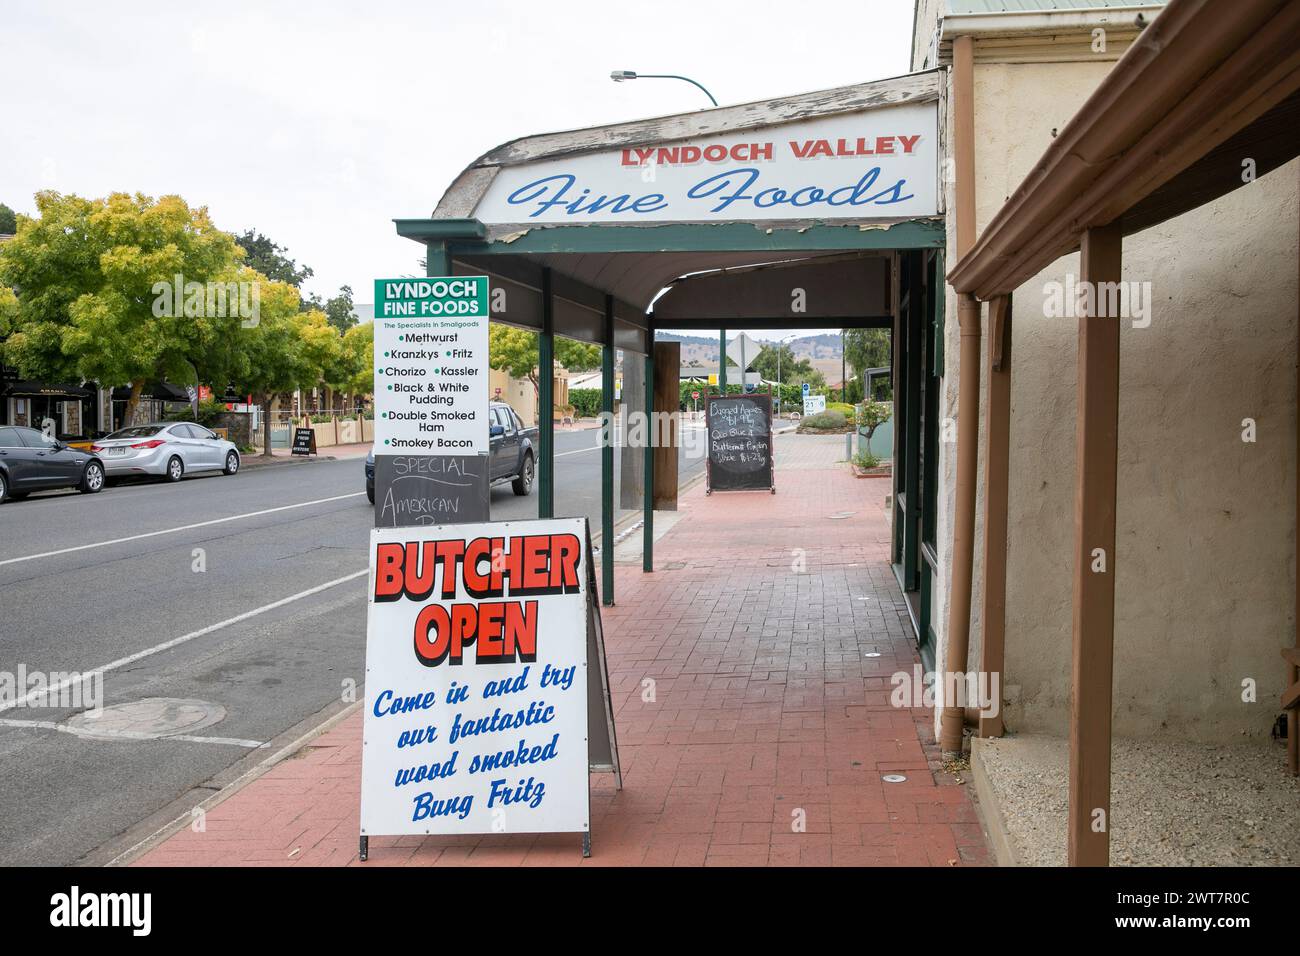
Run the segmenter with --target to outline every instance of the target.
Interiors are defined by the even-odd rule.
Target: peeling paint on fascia
[[[527,235],[531,230],[526,229],[516,232],[507,234],[496,239],[495,241],[507,244],[511,243]]]

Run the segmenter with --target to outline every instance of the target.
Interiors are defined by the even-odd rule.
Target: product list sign
[[[371,534],[361,815],[361,834],[444,834],[587,831],[589,826],[588,771],[588,609],[585,518],[373,530]]]
[[[489,451],[488,404],[488,279],[482,276],[415,279],[381,279],[375,281],[375,450],[377,454],[485,454]]]

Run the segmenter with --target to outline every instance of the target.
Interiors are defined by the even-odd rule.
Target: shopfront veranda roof
[[[897,249],[943,246],[938,71],[931,71],[830,90],[652,119],[524,137],[489,151],[456,176],[429,219],[397,219],[398,233],[429,245],[431,275],[442,265],[457,274],[486,274],[504,296],[493,303],[493,320],[537,330],[545,327],[544,286],[550,291],[553,332],[586,342],[604,343],[605,310],[613,312],[613,345],[645,353],[654,328],[888,325],[890,310],[890,255]],[[805,294],[792,312],[791,288]]]

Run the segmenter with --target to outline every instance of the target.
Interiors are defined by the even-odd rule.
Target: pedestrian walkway
[[[702,483],[682,496],[688,515],[657,543],[655,573],[617,567],[617,607],[603,610],[624,787],[617,792],[611,774],[592,775],[592,857],[583,861],[577,835],[500,834],[462,837],[372,837],[368,863],[357,860],[361,719],[360,710],[207,813],[201,833],[186,827],[139,858],[144,865],[934,865],[988,864],[989,856],[965,774],[943,771],[932,738],[930,710],[891,706],[891,675],[917,664],[905,607],[888,564],[887,479],[857,479],[822,448],[823,468],[811,467],[819,452],[810,445],[795,458],[803,467],[777,471],[777,493],[720,493],[705,497]]]

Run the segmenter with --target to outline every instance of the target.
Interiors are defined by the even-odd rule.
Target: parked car
[[[187,472],[222,471],[228,475],[236,475],[241,464],[237,446],[202,426],[191,422],[156,422],[124,428],[98,440],[92,450],[102,459],[107,476],[111,478],[132,475],[153,475],[165,477],[168,481],[179,481]]]
[[[525,427],[517,414],[509,404],[493,402],[489,409],[489,430],[490,440],[489,461],[491,482],[510,480],[515,494],[521,496],[530,494],[534,483],[539,431],[536,426]],[[365,462],[366,491],[371,504],[375,499],[375,457],[373,448]]]
[[[70,487],[76,488],[84,493],[97,493],[103,488],[105,481],[105,467],[99,455],[76,449],[35,429],[15,426],[0,426],[0,501],[25,498],[32,491]]]

